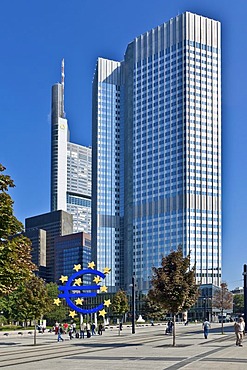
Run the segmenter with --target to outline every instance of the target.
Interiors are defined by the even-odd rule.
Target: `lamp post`
[[[244,278],[244,319],[246,323],[247,321],[247,266],[245,263],[244,266],[244,270],[243,274]]]
[[[206,314],[206,305],[207,301],[206,298],[203,298],[204,308],[204,318],[202,319],[206,320],[207,319]]]
[[[129,285],[132,287],[132,334],[135,334],[135,278],[136,277],[132,276],[132,284]]]
[[[208,298],[207,307],[208,305],[208,316],[207,318],[211,323],[212,319],[212,299],[210,298]]]

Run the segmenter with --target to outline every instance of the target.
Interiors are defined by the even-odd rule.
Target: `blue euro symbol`
[[[106,275],[100,271],[91,269],[87,269],[85,270],[81,270],[71,275],[67,282],[64,286],[59,286],[57,290],[64,291],[57,296],[60,298],[64,298],[69,306],[76,311],[80,313],[85,314],[94,313],[104,308],[104,304],[103,303],[96,307],[91,309],[84,309],[76,306],[71,300],[71,298],[76,298],[83,297],[81,298],[93,297],[97,297],[97,292],[86,292],[82,293],[83,290],[89,291],[96,290],[96,291],[100,289],[100,285],[87,285],[77,286],[71,285],[74,279],[80,276],[87,274],[91,274],[99,276],[103,279],[105,279]],[[80,291],[80,293],[75,293],[75,291]]]

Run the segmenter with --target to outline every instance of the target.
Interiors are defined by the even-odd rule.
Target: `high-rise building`
[[[93,155],[92,164],[93,168],[92,189],[92,240],[95,248],[92,249],[92,257],[97,263],[98,270],[102,271],[105,266],[111,267],[111,274],[107,275],[106,282],[110,289],[120,285],[120,93],[121,78],[120,73],[120,63],[100,58],[97,64],[93,88],[93,127],[92,131],[93,135]]]
[[[52,88],[52,105],[51,128],[51,211],[62,210],[69,212],[73,215],[73,231],[91,233],[91,178],[92,166],[91,162],[92,152],[91,148],[72,143],[70,141],[70,135],[67,118],[65,118],[64,103],[64,61],[62,61],[61,83],[56,83]]]
[[[60,236],[71,234],[73,230],[73,220],[72,215],[64,211],[59,210],[31,217],[25,219],[25,234],[32,242],[32,261],[36,264],[39,269],[39,275],[48,281],[48,282],[55,281],[55,243],[55,239]]]
[[[91,262],[91,235],[81,232],[68,235],[60,236],[55,239],[55,280],[58,284],[62,282],[58,280],[60,279],[61,275],[70,276],[75,273],[74,265],[81,265],[81,269],[88,269],[88,263]],[[90,274],[83,274],[83,284],[91,284],[92,278]]]
[[[185,255],[190,253],[192,265],[196,264],[196,275],[198,283],[219,285],[221,281],[221,66],[221,29],[220,22],[194,14],[186,12],[136,38],[128,45],[123,62],[119,62],[98,58],[93,85],[93,143],[92,252],[99,267],[107,264],[115,271],[108,283],[115,287],[121,286],[128,287],[134,274],[139,290],[148,290],[153,266],[159,266],[163,255],[167,254],[181,245]]]

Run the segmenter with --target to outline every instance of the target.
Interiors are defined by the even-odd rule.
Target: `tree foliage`
[[[221,282],[221,288],[214,293],[212,303],[213,307],[217,308],[223,311],[224,310],[226,310],[232,308],[233,301],[233,297],[232,293],[228,290],[227,284],[223,282],[222,284]]]
[[[111,308],[113,313],[114,313],[119,316],[123,315],[129,310],[128,299],[128,298],[126,294],[123,290],[120,290],[114,295]]]
[[[195,273],[195,268],[190,268],[190,256],[183,257],[182,247],[178,247],[177,251],[173,251],[167,256],[162,258],[161,267],[153,267],[152,286],[148,294],[150,300],[158,303],[165,310],[173,315],[173,322],[174,326],[173,335],[173,344],[175,347],[175,329],[176,315],[181,312],[189,309],[197,300],[199,293],[198,285],[196,284]]]
[[[51,309],[51,306],[48,297],[48,295],[44,280],[34,275],[25,282],[21,283],[17,289],[12,293],[5,297],[7,305],[7,309],[4,311],[9,315],[9,319],[17,321],[22,321],[26,322],[33,319],[37,319],[41,318],[43,314]]]
[[[167,311],[157,302],[154,301],[149,298],[149,296],[147,296],[144,298],[144,302],[143,311],[145,314],[145,316],[149,318],[155,320],[163,319]]]
[[[67,309],[64,303],[58,306],[54,304],[54,299],[56,299],[57,298],[59,293],[57,284],[51,282],[46,285],[47,292],[48,296],[48,300],[50,309],[48,310],[44,313],[44,317],[47,321],[48,326],[49,325],[54,325],[55,322],[63,322],[65,319],[67,315]]]
[[[242,294],[236,294],[233,296],[234,312],[234,313],[238,314],[242,314],[244,311],[244,295]]]
[[[32,275],[32,271],[35,269],[35,265],[31,261],[31,243],[29,239],[20,234],[23,230],[23,226],[21,222],[17,220],[13,213],[13,201],[8,193],[9,188],[13,188],[14,186],[13,180],[7,175],[3,174],[5,168],[0,163],[0,296],[7,294],[15,290],[18,286]]]
[[[221,310],[221,314],[222,318],[221,320],[222,326],[222,335],[223,333],[223,314],[224,310],[231,309],[233,305],[233,297],[232,293],[228,290],[228,287],[226,283],[222,281],[220,289],[217,290],[214,294],[212,300],[212,306]]]

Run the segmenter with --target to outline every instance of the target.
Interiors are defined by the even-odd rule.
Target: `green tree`
[[[25,323],[30,320],[36,319],[40,319],[45,313],[52,309],[51,303],[49,300],[47,289],[44,280],[34,275],[32,275],[25,283],[21,283],[17,289],[8,297],[9,305],[12,309],[12,318],[17,321],[25,321]]]
[[[113,313],[117,315],[119,319],[119,323],[120,322],[123,320],[123,316],[129,309],[128,298],[126,294],[123,290],[120,290],[114,295],[111,308]],[[119,325],[119,336],[120,334],[120,323]]]
[[[242,314],[244,311],[244,294],[234,294],[233,299],[234,309],[234,313],[237,314]]]
[[[148,294],[150,300],[156,302],[163,307],[162,308],[173,315],[173,346],[175,346],[176,330],[176,315],[181,312],[189,309],[197,300],[199,293],[198,285],[196,284],[195,273],[195,267],[190,268],[190,256],[183,257],[182,247],[179,247],[177,251],[173,251],[167,256],[162,258],[161,267],[157,268],[153,266],[152,287]]]
[[[228,289],[227,283],[223,282],[221,284],[221,288],[216,291],[213,296],[212,301],[212,306],[216,308],[220,309],[221,313],[221,328],[222,334],[224,333],[223,318],[223,316],[224,310],[231,309],[232,309],[233,305],[233,296],[231,292]]]
[[[32,275],[32,271],[35,269],[35,265],[31,261],[31,243],[29,239],[20,234],[23,230],[23,225],[13,214],[13,201],[8,193],[9,188],[13,188],[15,186],[10,176],[3,174],[5,168],[0,163],[0,297],[15,290],[18,286]]]
[[[50,310],[47,310],[45,314],[44,313],[44,317],[47,321],[47,325],[54,325],[55,322],[63,322],[65,319],[67,315],[67,309],[64,303],[58,306],[54,304],[54,299],[56,299],[57,298],[59,293],[57,284],[52,282],[46,285],[46,286],[48,297]]]
[[[144,302],[143,311],[147,317],[154,320],[158,320],[164,317],[167,311],[158,303],[152,300],[151,300],[149,296],[147,296],[144,298]]]

